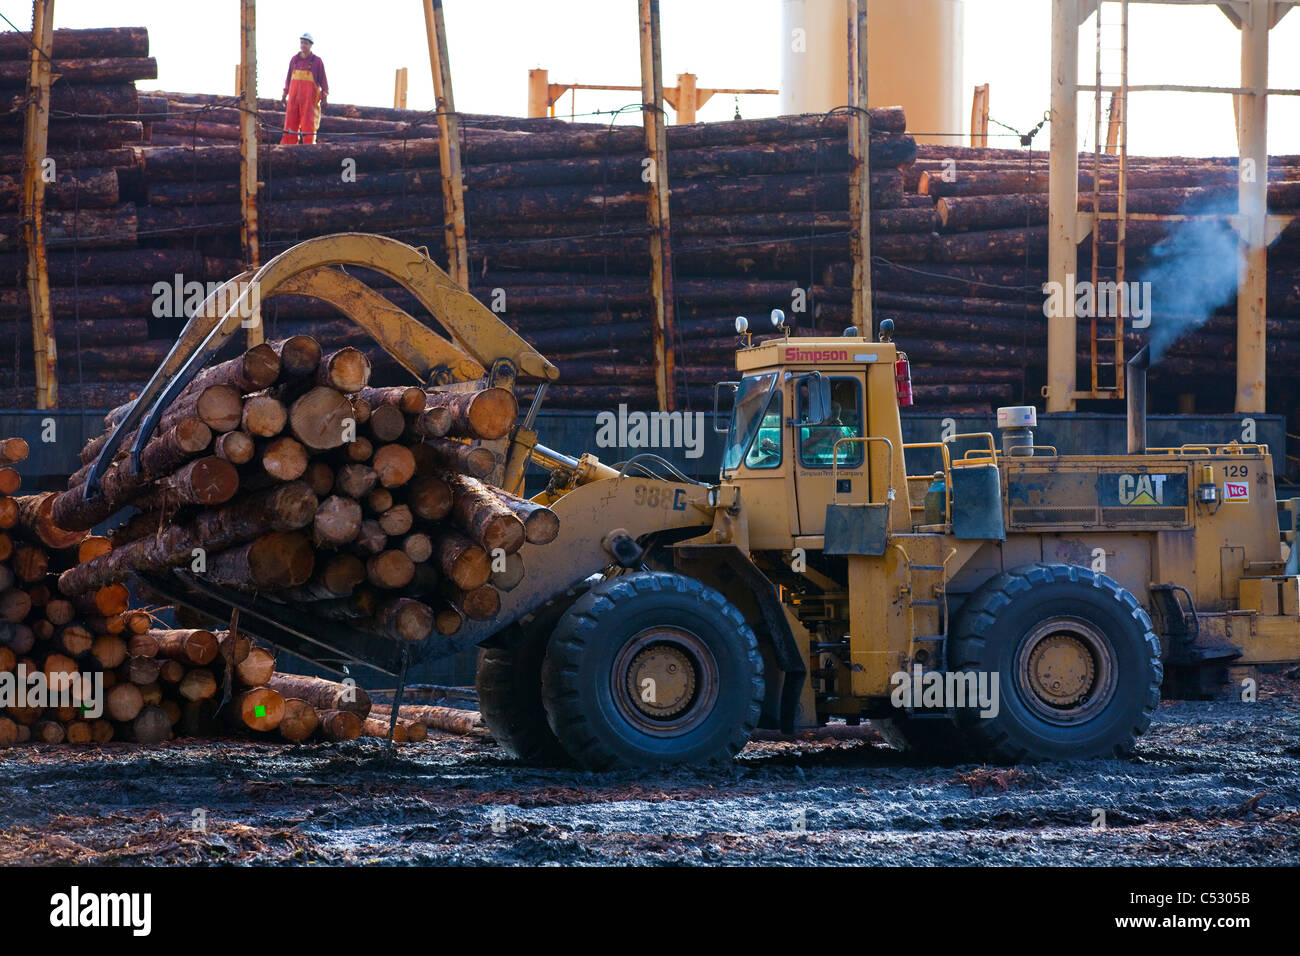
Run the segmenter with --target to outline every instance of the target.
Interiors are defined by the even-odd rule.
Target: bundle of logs
[[[460,129],[472,292],[560,367],[563,378],[548,391],[549,408],[600,408],[654,405],[646,202],[650,176],[640,126],[465,115]],[[86,175],[51,186],[50,267],[62,393],[69,404],[108,408],[136,392],[172,345],[189,283],[223,282],[240,271],[238,111],[232,96],[160,93],[117,104],[144,132],[133,163],[89,143],[104,120],[64,118],[80,153],[60,166]],[[1045,277],[1047,160],[1044,152],[915,145],[900,108],[871,111],[873,289],[877,319],[893,318],[911,358],[917,407],[946,413],[981,412],[1009,401],[1035,401],[1046,378],[1042,284]],[[713,382],[733,377],[734,317],[782,308],[799,331],[838,334],[852,318],[847,119],[836,113],[669,127],[667,134],[676,322],[672,339],[679,405],[707,408]],[[433,113],[329,104],[316,146],[277,146],[278,103],[261,100],[261,127],[271,140],[259,152],[259,220],[264,258],[313,236],[363,227],[426,247],[445,264],[439,142]],[[1178,212],[1235,200],[1235,161],[1133,156],[1130,161],[1131,211]],[[9,406],[29,406],[32,362],[16,211],[0,208],[0,313],[16,364],[0,371],[0,391]],[[273,336],[309,333],[367,350],[379,386],[398,381],[396,366],[320,302],[286,295],[269,301],[267,317]],[[1300,310],[1300,227],[1292,225],[1269,250],[1270,354],[1287,360]],[[1224,311],[1187,336],[1151,374],[1178,378],[1193,392],[1199,375],[1233,357],[1231,302]],[[143,30],[59,32],[70,56],[137,57]],[[1278,157],[1269,171],[1272,210],[1296,210],[1300,158]],[[1140,266],[1167,232],[1162,223],[1129,224],[1130,266]],[[398,305],[425,319],[411,295],[386,280],[372,283]],[[1090,153],[1079,157],[1085,209],[1091,188]],[[1078,276],[1089,277],[1091,243],[1083,242]],[[1103,163],[1102,188],[1113,191],[1113,158]],[[0,201],[17,187],[0,178]]]
[[[489,443],[506,436],[517,415],[516,399],[508,389],[428,390],[412,387],[369,388],[370,364],[363,352],[349,346],[324,354],[316,338],[302,335],[250,348],[243,355],[200,371],[167,408],[135,464],[124,445],[92,493],[87,479],[111,432],[92,440],[80,454],[85,465],[52,502],[52,517],[65,529],[89,529],[130,505],[139,510],[110,534],[112,549],[61,574],[63,592],[80,596],[125,580],[132,574],[161,574],[180,567],[215,584],[292,604],[299,611],[399,641],[420,642],[434,633],[453,635],[466,619],[485,620],[498,614],[501,591],[515,588],[524,575],[523,544],[544,545],[559,534],[555,512],[485,482],[502,465]],[[129,412],[130,404],[110,411],[105,422],[111,427]]]
[[[111,539],[61,528],[53,518],[54,492],[14,497],[21,480],[15,467],[29,451],[23,439],[0,439],[0,648],[0,748],[19,743],[102,744],[113,740],[152,744],[177,736],[208,737],[251,731],[298,743],[314,736],[329,740],[351,740],[363,735],[389,737],[388,709],[372,710],[367,692],[353,685],[275,673],[275,656],[242,635],[228,631],[163,628],[156,609],[131,608],[129,591],[120,581],[77,592],[63,590],[60,579],[112,552]],[[423,740],[429,728],[463,734],[476,727],[476,714],[450,707],[402,707],[392,738],[399,742]]]
[[[1044,315],[1047,247],[1048,183],[1046,153],[1013,150],[920,146],[918,162],[907,172],[908,185],[933,203],[937,228],[926,263],[881,263],[876,270],[876,316],[895,320],[900,341],[937,365],[994,372],[1025,369],[1024,395],[1034,395],[1045,380],[1046,321]],[[1194,216],[1236,211],[1238,172],[1235,160],[1164,157],[1129,157],[1127,211]],[[1196,393],[1207,376],[1220,376],[1236,354],[1235,272],[1228,257],[1226,293],[1212,316],[1182,314],[1167,304],[1176,296],[1168,281],[1154,283],[1152,304],[1157,323],[1186,329],[1152,370],[1152,379],[1180,392]],[[1270,250],[1268,284],[1268,356],[1289,363],[1300,356],[1300,226],[1293,224]],[[1127,222],[1127,279],[1160,278],[1172,257],[1216,234],[1218,246],[1231,250],[1237,242],[1227,223],[1184,223],[1135,220]],[[1273,157],[1268,172],[1268,212],[1293,215],[1300,211],[1300,157]],[[1102,211],[1115,212],[1118,171],[1117,157],[1104,157],[1098,187]],[[1093,155],[1080,154],[1079,212],[1093,209]],[[1115,224],[1103,221],[1099,280],[1113,279]],[[1079,321],[1079,382],[1087,384],[1090,347],[1088,321]],[[1079,245],[1077,281],[1092,279],[1092,243],[1089,238]],[[1151,331],[1139,331],[1127,320],[1125,349],[1129,356],[1146,343]],[[1113,335],[1113,319],[1099,319],[1099,336]],[[1186,241],[1195,229],[1198,242]]]

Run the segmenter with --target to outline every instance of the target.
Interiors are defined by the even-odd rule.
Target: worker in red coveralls
[[[282,105],[287,101],[285,128],[281,144],[313,144],[328,94],[328,85],[322,60],[312,53],[313,39],[310,33],[304,33],[300,39],[300,52],[291,58],[281,101]]]

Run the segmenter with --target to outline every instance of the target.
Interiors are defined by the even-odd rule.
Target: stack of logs
[[[293,603],[296,609],[403,642],[458,632],[464,619],[490,620],[500,609],[500,591],[514,588],[524,576],[523,544],[545,545],[559,533],[555,512],[483,482],[502,465],[489,443],[506,435],[518,414],[515,397],[505,388],[449,391],[404,387],[368,388],[370,365],[364,353],[347,346],[324,355],[316,338],[297,336],[247,349],[240,357],[202,370],[165,411],[136,465],[124,449],[103,474],[97,495],[88,491],[87,477],[110,433],[91,441],[80,454],[85,464],[53,502],[52,516],[65,529],[88,529],[131,504],[140,511],[111,533],[112,550],[66,571],[59,579],[65,594],[82,595],[125,580],[133,573],[161,574],[180,567],[222,586]],[[127,405],[109,412],[105,423],[111,427],[131,409]]]
[[[14,438],[0,440],[0,606],[0,748],[19,743],[103,744],[113,740],[152,744],[177,736],[210,737],[252,731],[299,743],[310,738],[351,741],[359,736],[388,737],[391,708],[373,708],[366,691],[354,685],[276,673],[274,655],[236,632],[161,627],[156,611],[131,607],[129,590],[118,581],[79,591],[64,590],[59,581],[114,552],[111,539],[59,527],[54,518],[55,492],[15,497],[21,478],[13,466],[27,457],[27,442]],[[478,725],[476,713],[446,707],[412,706],[401,708],[391,737],[397,742],[423,741],[429,729],[465,735]]]
[[[1048,182],[1046,153],[1015,150],[920,146],[918,162],[907,174],[908,186],[933,202],[937,231],[926,263],[880,263],[875,271],[877,319],[894,319],[900,343],[939,366],[973,370],[977,375],[1012,372],[1026,371],[1023,394],[1034,395],[1045,379],[1046,322],[1044,312],[1047,248]],[[1171,157],[1129,157],[1128,212],[1195,215],[1236,211],[1238,174],[1236,160]],[[1222,375],[1235,356],[1235,301],[1230,296],[1204,325],[1194,324],[1201,316],[1179,315],[1166,306],[1171,290],[1158,286],[1151,289],[1157,322],[1190,328],[1152,369],[1152,377],[1182,391],[1195,392],[1198,381]],[[1292,225],[1270,251],[1268,284],[1269,358],[1288,363],[1300,358],[1300,225]],[[1161,259],[1156,250],[1165,241],[1179,242],[1180,230],[1223,229],[1226,248],[1236,243],[1226,223],[1213,226],[1135,220],[1127,223],[1128,279],[1141,281]],[[1300,157],[1273,157],[1269,169],[1269,212],[1293,214],[1300,210]],[[1117,158],[1103,157],[1100,181],[1103,211],[1115,211]],[[1079,212],[1091,211],[1093,200],[1093,156],[1080,154]],[[1081,385],[1088,383],[1088,322],[1080,321],[1079,355]],[[1077,280],[1091,279],[1091,239],[1080,243]],[[1132,355],[1148,337],[1126,323],[1126,353]],[[1111,245],[1106,247],[1100,278],[1113,278]],[[1103,222],[1101,239],[1114,242],[1114,223]],[[1110,320],[1101,319],[1098,335],[1112,335]]]
[[[120,292],[124,283],[139,282],[147,289],[155,279],[177,272],[195,272],[204,259],[187,252],[154,257],[123,251],[137,247],[138,227],[134,197],[141,185],[139,158],[132,145],[140,143],[149,116],[168,107],[163,98],[137,93],[135,81],[157,77],[156,61],[148,56],[148,32],[140,27],[54,31],[48,143],[37,172],[45,182],[45,230],[52,311],[60,353],[58,370],[64,398],[84,407],[110,407],[128,393],[111,379],[130,373],[132,383],[139,382],[139,371],[121,372],[114,363],[101,361],[101,347],[153,339],[145,319],[153,313],[122,300]],[[21,244],[21,201],[25,163],[23,136],[31,46],[28,33],[0,33],[0,228],[0,350],[30,354],[31,324],[25,277],[26,256]],[[31,393],[13,387],[32,378],[31,361],[25,357],[16,375],[8,373],[6,407],[31,407]],[[214,271],[239,270],[238,258],[209,264]],[[93,286],[102,282],[115,283],[100,295]]]

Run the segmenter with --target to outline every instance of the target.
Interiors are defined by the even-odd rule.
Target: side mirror
[[[734,399],[740,383],[736,382],[721,382],[715,384],[713,408],[713,432],[725,435],[729,430],[730,411],[727,415],[728,424],[719,428],[718,420],[721,415],[720,406],[721,390],[725,388],[730,389],[734,409]]]
[[[832,416],[831,393],[829,380],[823,377],[820,372],[812,372],[805,378],[808,390],[808,408],[806,420],[803,424],[810,426],[819,425],[829,420]]]

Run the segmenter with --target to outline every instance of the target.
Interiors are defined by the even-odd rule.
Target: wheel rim
[[[619,712],[628,722],[647,734],[660,737],[680,736],[696,728],[708,717],[718,697],[718,668],[716,660],[706,644],[693,632],[680,627],[657,626],[640,631],[628,640],[615,659],[610,676],[611,694]]]
[[[1117,665],[1111,643],[1095,625],[1079,618],[1064,616],[1043,621],[1025,636],[1017,652],[1015,667],[1016,686],[1020,697],[1037,715],[1052,723],[1067,726],[1088,720],[1104,709],[1114,696]]]

